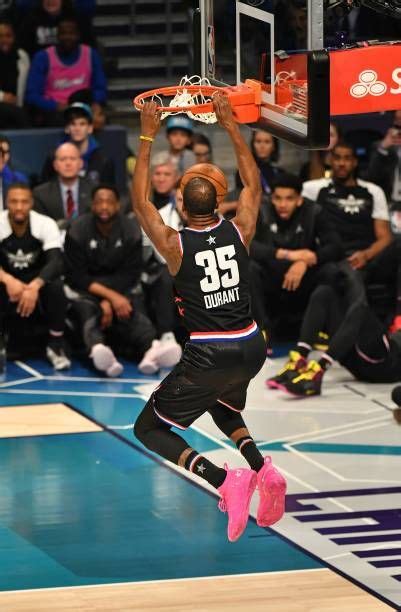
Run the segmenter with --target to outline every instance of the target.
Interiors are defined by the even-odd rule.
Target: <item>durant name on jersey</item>
[[[235,288],[214,293],[209,295],[205,295],[204,298],[205,305],[207,309],[214,308],[222,305],[228,303],[234,302],[239,300],[239,287],[235,287]]]

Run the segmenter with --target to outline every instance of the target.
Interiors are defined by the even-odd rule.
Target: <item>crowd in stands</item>
[[[37,183],[13,167],[11,140],[0,134],[0,343],[15,324],[43,321],[47,332],[46,355],[56,369],[64,370],[71,365],[71,347],[91,359],[94,367],[111,378],[122,374],[121,356],[136,361],[141,372],[149,375],[178,362],[185,335],[179,320],[180,303],[174,305],[172,283],[165,261],[141,230],[129,206],[117,189],[114,162],[100,146],[95,135],[105,124],[106,80],[90,22],[94,3],[59,0],[0,2],[0,103],[0,129],[53,126],[64,127],[63,136],[45,161]],[[288,375],[302,369],[315,342],[329,346],[307,381],[324,371],[337,359],[353,372],[359,369],[349,360],[357,341],[346,344],[343,337],[352,338],[348,329],[375,330],[375,337],[362,352],[369,357],[372,345],[378,344],[379,362],[383,353],[382,337],[401,338],[401,110],[392,114],[392,127],[375,142],[368,142],[363,160],[354,145],[334,122],[331,126],[329,148],[310,153],[308,162],[298,167],[298,176],[288,173],[278,140],[263,130],[250,131],[250,146],[260,172],[262,203],[255,237],[250,250],[251,297],[254,316],[270,343],[290,330],[290,339],[300,336],[284,373],[272,378],[271,385],[298,384]],[[179,182],[184,172],[195,163],[219,161],[205,133],[195,132],[193,122],[185,115],[173,115],[165,123],[166,148],[151,159],[151,197],[166,224],[180,231],[185,225]],[[234,170],[234,188],[219,206],[220,215],[233,217],[242,185],[239,173]]]
[[[90,18],[94,3],[72,2],[65,0],[40,0],[36,2],[19,2],[15,0],[0,4],[0,129],[15,129],[28,127],[62,126],[64,122],[64,111],[74,99],[74,95],[85,93],[85,101],[89,99],[93,114],[100,114],[106,101],[107,87],[103,64],[92,29]]]

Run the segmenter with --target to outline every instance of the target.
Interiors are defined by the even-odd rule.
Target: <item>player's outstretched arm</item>
[[[155,247],[164,258],[172,275],[177,273],[181,264],[181,257],[178,240],[178,233],[170,227],[166,226],[157,209],[149,198],[150,170],[150,159],[152,144],[160,128],[160,114],[157,109],[157,104],[153,101],[145,103],[141,115],[141,136],[132,185],[132,199],[133,209],[140,224]]]
[[[261,199],[261,190],[260,173],[253,156],[241,133],[237,124],[233,116],[231,107],[227,97],[222,94],[217,94],[213,97],[214,105],[214,109],[220,125],[226,130],[233,144],[237,160],[238,168],[242,182],[244,186],[240,195],[236,215],[233,221],[239,226],[245,241],[248,247],[254,235]]]

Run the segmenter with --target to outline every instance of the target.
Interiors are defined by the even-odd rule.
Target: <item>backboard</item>
[[[235,85],[243,82],[248,78],[262,82],[262,103],[260,120],[251,126],[265,128],[276,136],[307,148],[324,148],[329,142],[330,81],[328,53],[323,50],[323,0],[200,0],[200,65],[201,75],[208,78],[213,84]]]

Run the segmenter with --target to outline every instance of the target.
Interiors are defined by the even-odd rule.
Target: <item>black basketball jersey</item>
[[[179,239],[183,257],[180,269],[174,280],[177,306],[191,337],[191,341],[202,342],[229,340],[237,340],[257,333],[258,329],[250,313],[249,270],[249,257],[238,229],[234,223],[222,219],[214,225],[201,230],[186,228],[179,232]]]
[[[373,212],[374,199],[373,195],[369,189],[369,184],[359,181],[358,185],[350,187],[337,183],[331,183],[320,191],[319,195],[317,200],[328,214],[334,226],[341,237],[345,251],[347,255],[359,250],[368,248],[375,240]]]
[[[61,243],[60,234],[56,222],[47,216],[38,213],[30,210],[28,227],[24,235],[18,238],[14,233],[9,220],[8,210],[0,211],[0,266],[8,273],[25,283],[29,282],[38,276],[46,262],[46,252],[53,249],[61,249]]]

